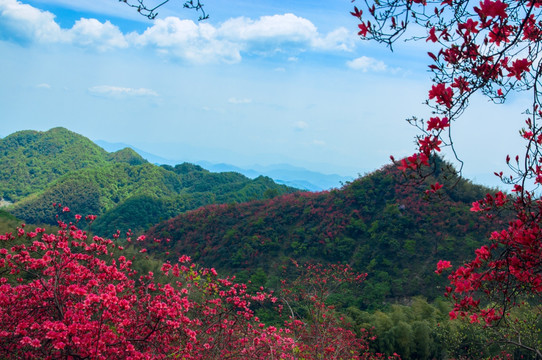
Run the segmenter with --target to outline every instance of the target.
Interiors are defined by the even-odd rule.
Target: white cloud
[[[47,89],[51,89],[51,86],[49,84],[45,83],[39,83],[41,84],[37,84],[36,87],[37,88]]]
[[[254,20],[244,17],[234,18],[225,22],[220,26],[219,31],[223,37],[232,39],[236,41],[242,40],[247,41],[251,41],[265,39],[286,39],[289,41],[310,41],[318,33],[316,28],[309,20],[298,17],[292,14],[283,14],[285,15],[262,16],[258,20]]]
[[[55,20],[55,15],[47,11],[43,11],[15,0],[0,0],[0,30],[3,28],[13,35],[15,39],[25,42],[34,42],[42,44],[61,43],[70,43],[78,46],[95,48],[101,51],[107,50],[113,48],[123,48],[128,46],[128,44],[118,27],[113,25],[108,21],[102,23],[95,19],[83,19],[77,20],[71,29],[62,29]]]
[[[309,127],[308,123],[307,123],[304,121],[296,121],[298,122],[294,123],[294,128],[299,131],[301,131]]]
[[[66,36],[64,32],[54,20],[55,15],[49,12],[40,10],[29,5],[21,3],[15,0],[0,0],[0,29],[14,34],[18,40],[44,42],[42,43],[60,42],[65,41]]]
[[[216,29],[211,25],[204,23],[196,25],[193,21],[180,19],[175,17],[168,17],[164,19],[158,19],[152,27],[147,28],[143,34],[131,33],[128,38],[135,44],[141,46],[153,46],[160,50],[161,53],[167,54],[196,63],[204,63],[215,62],[218,60],[228,63],[235,63],[241,61],[240,49],[240,45],[226,41],[219,41],[216,37]]]
[[[232,97],[228,99],[228,102],[232,104],[248,104],[252,102],[252,99],[246,98],[238,98]]]
[[[320,34],[314,24],[308,20],[291,14],[264,16],[257,20],[241,17],[228,20],[217,27],[207,23],[195,23],[190,20],[184,20],[174,17],[159,19],[150,27],[141,34],[133,33],[127,37],[137,46],[151,46],[157,48],[161,53],[184,59],[196,63],[207,63],[214,62],[237,63],[241,61],[243,52],[264,55],[287,51],[301,52],[309,50],[320,51],[332,51],[336,50],[349,51],[354,47],[353,37],[348,35],[346,29],[340,28],[324,36]],[[297,61],[296,56],[289,56],[288,61]]]
[[[375,71],[377,72],[382,71],[386,71],[387,67],[385,63],[376,59],[365,56],[363,56],[347,62],[347,66],[355,70],[360,70],[364,72],[371,71]]]
[[[359,39],[354,36],[352,32],[350,32],[345,28],[341,27],[331,32],[324,37],[323,38],[317,37],[313,39],[313,47],[318,48],[324,50],[331,50],[352,51],[355,46],[355,41]]]
[[[94,47],[101,51],[117,48],[124,48],[128,47],[128,43],[118,27],[113,25],[108,21],[102,23],[95,19],[87,19],[83,18],[75,22],[74,26],[69,30],[67,32],[73,43],[87,47]]]
[[[263,16],[256,20],[243,17],[231,19],[223,23],[217,30],[220,37],[235,42],[241,42],[248,47],[262,43],[279,45],[296,43],[300,49],[325,50],[350,50],[354,47],[353,36],[349,36],[346,28],[339,28],[323,37],[319,32],[315,25],[307,19],[289,13],[284,15]]]
[[[120,97],[144,97],[148,96],[155,97],[160,96],[156,92],[150,89],[142,88],[131,88],[121,87],[115,86],[104,85],[100,86],[95,86],[88,89],[88,91],[92,94],[107,97],[119,98]]]
[[[85,48],[106,51],[131,47],[152,48],[160,54],[198,64],[207,63],[239,63],[243,54],[267,56],[279,53],[285,54],[289,61],[297,61],[296,54],[308,51],[351,51],[355,45],[355,37],[342,27],[325,34],[320,33],[317,28],[310,20],[291,14],[265,16],[255,19],[244,17],[232,18],[216,26],[206,22],[196,23],[190,20],[182,20],[176,17],[168,17],[157,20],[142,33],[133,32],[126,35],[109,21],[101,22],[95,19],[80,18],[71,28],[61,28],[55,20],[55,15],[15,0],[0,0],[0,37],[26,43],[31,42],[42,44],[69,44]]]
[[[46,3],[49,5],[55,5],[58,7],[69,9],[75,12],[84,13],[84,12],[89,13],[99,14],[132,20],[132,21],[143,22],[151,22],[136,11],[132,11],[126,7],[126,5],[118,1],[104,0],[81,1],[67,0],[33,0],[34,4]]]

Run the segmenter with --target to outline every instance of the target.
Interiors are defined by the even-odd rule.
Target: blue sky
[[[423,103],[431,86],[426,43],[401,43],[391,52],[382,45],[362,41],[356,36],[357,22],[349,13],[352,7],[351,1],[204,1],[211,18],[198,23],[198,14],[182,8],[180,1],[173,1],[162,8],[156,20],[150,21],[116,0],[0,0],[0,137],[24,129],[42,130],[62,126],[95,140],[125,143],[166,158],[193,161],[224,162],[243,167],[258,164],[288,163],[316,171],[352,176],[374,170],[388,163],[390,154],[399,157],[412,154],[415,131],[403,120],[411,116],[428,117],[429,111]],[[503,169],[505,156],[523,145],[516,132],[521,126],[522,99],[517,97],[504,106],[490,105],[483,98],[475,99],[462,120],[453,129],[459,154],[466,164],[464,175],[479,183],[497,185],[491,173]]]

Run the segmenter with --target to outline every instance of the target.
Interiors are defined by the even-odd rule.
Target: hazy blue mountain
[[[321,191],[326,189],[317,186],[307,181],[301,180],[288,181],[278,180],[273,180],[278,184],[279,184],[297,188],[300,189],[316,192]]]
[[[334,174],[324,174],[288,164],[274,164],[265,166],[259,165],[253,165],[248,169],[241,168],[231,165],[222,163],[216,164],[201,161],[197,163],[210,171],[234,171],[239,172],[248,177],[254,177],[258,175],[263,175],[272,178],[278,183],[294,187],[311,191],[320,191],[338,187],[347,182],[355,179],[352,177],[347,177]]]
[[[241,173],[246,176],[252,178],[262,175],[262,173],[252,169],[247,169],[238,167],[230,164],[222,163],[217,164],[206,161],[198,161],[197,164],[213,172],[228,172],[232,171]]]
[[[297,188],[312,191],[321,191],[340,187],[345,183],[355,179],[349,176],[343,176],[336,174],[326,174],[287,164],[257,165],[259,164],[252,165],[246,168],[224,163],[214,163],[202,160],[193,162],[212,172],[237,172],[253,179],[262,175],[272,178],[275,182]],[[130,147],[149,162],[157,164],[175,165],[187,161],[186,159],[169,159],[146,152],[131,145],[123,143],[112,143],[101,140],[95,140],[94,142],[105,150],[112,152],[128,147]]]
[[[144,151],[133,146],[129,144],[117,142],[118,143],[113,143],[101,140],[93,140],[96,144],[105,150],[109,152],[115,152],[119,150],[123,149],[127,147],[132,149],[149,162],[155,164],[164,165],[169,165],[173,166],[184,162],[186,161],[176,161],[164,158]]]
[[[307,186],[313,185],[323,190],[326,189],[341,187],[346,182],[354,180],[354,177],[347,177],[336,174],[325,174],[286,164],[277,164],[263,167],[255,166],[254,169],[271,178],[276,178],[284,183],[299,184],[306,183]]]

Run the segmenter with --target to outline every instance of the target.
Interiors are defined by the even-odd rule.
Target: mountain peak
[[[109,159],[112,161],[126,163],[132,165],[140,165],[148,162],[136,152],[132,149],[128,147],[109,154]]]

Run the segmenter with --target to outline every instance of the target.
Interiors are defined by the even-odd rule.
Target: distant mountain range
[[[354,180],[354,177],[342,176],[335,174],[326,174],[287,164],[259,165],[253,165],[247,168],[224,163],[214,163],[202,160],[195,163],[212,172],[238,172],[250,178],[255,178],[259,176],[266,176],[272,178],[275,182],[300,189],[311,191],[318,191],[327,190],[340,187],[347,182]],[[101,140],[95,140],[95,143],[109,152],[114,152],[127,147],[131,148],[148,161],[155,164],[161,164],[174,165],[185,161],[176,159],[168,159],[146,152],[131,145],[123,143],[112,143]]]
[[[232,203],[267,198],[299,190],[275,183],[268,177],[261,176],[251,179],[239,173],[232,172],[214,173],[194,164],[156,165],[150,163],[132,149],[126,147],[112,152],[107,151],[85,137],[63,128],[56,128],[43,132],[30,130],[17,132],[0,140],[0,198],[14,203],[5,207],[10,213],[27,222],[35,224],[42,223],[55,224],[59,210],[52,207],[53,202],[71,208],[71,213],[100,215],[93,225],[93,232],[110,237],[117,229],[124,233],[129,229],[140,232],[159,222],[175,216],[184,211],[215,203]]]

